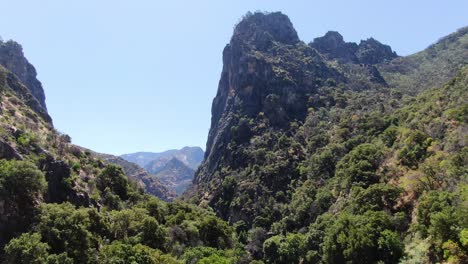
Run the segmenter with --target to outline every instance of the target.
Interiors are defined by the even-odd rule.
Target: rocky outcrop
[[[359,45],[355,43],[345,42],[341,34],[335,31],[329,31],[322,37],[316,38],[309,45],[323,54],[329,59],[337,59],[344,63],[359,63],[368,65],[372,65],[391,60],[399,56],[392,50],[390,46],[383,44],[372,38],[366,40],[362,40]]]
[[[355,53],[358,49],[358,45],[355,43],[349,43],[345,42],[341,34],[335,31],[328,31],[323,37],[315,38],[314,41],[309,44],[312,47],[316,49],[321,53],[325,55],[330,59],[338,59],[344,62],[349,62],[358,63],[359,61]]]
[[[7,142],[3,140],[0,140],[0,158],[2,159],[6,159],[10,160],[11,159],[15,159],[22,160],[23,158],[21,154]]]
[[[298,39],[297,34],[287,16],[278,12],[248,14],[235,28],[230,42],[223,50],[223,66],[216,96],[213,101],[211,122],[204,161],[196,172],[192,187],[185,193],[184,197],[196,198],[200,205],[212,207],[218,215],[232,223],[241,220],[250,225],[271,203],[265,198],[277,193],[288,193],[290,185],[299,180],[298,168],[307,155],[304,151],[306,144],[301,142],[304,132],[300,129],[313,115],[334,107],[346,107],[345,93],[368,92],[374,94],[378,91],[385,93],[389,87],[376,66],[397,56],[389,47],[371,39],[363,41],[359,44],[345,42],[339,33],[331,31],[307,45]],[[323,124],[334,121],[326,120]]]
[[[42,160],[40,166],[45,175],[48,185],[46,193],[44,198],[46,203],[60,203],[68,201],[74,204],[87,207],[91,205],[97,205],[95,201],[92,200],[87,192],[81,191],[75,189],[76,182],[72,178],[71,168],[67,163],[61,160],[56,160],[51,156],[46,154],[46,158]]]
[[[223,68],[217,94],[213,101],[211,125],[208,138],[205,159],[194,180],[195,184],[209,181],[223,159],[229,155],[226,148],[231,140],[248,141],[251,136],[248,126],[239,116],[244,116],[256,119],[261,112],[267,119],[269,124],[278,127],[288,126],[291,121],[305,119],[309,105],[308,97],[329,78],[344,80],[343,76],[335,70],[327,66],[318,53],[312,48],[300,41],[288,17],[279,12],[266,14],[262,13],[249,14],[236,26],[232,39],[223,52]]]
[[[392,51],[391,47],[383,44],[373,38],[369,38],[369,39],[361,41],[357,50],[356,55],[359,61],[364,64],[376,64],[389,61],[397,57],[396,52]]]
[[[34,67],[25,57],[21,45],[11,40],[6,42],[0,42],[0,64],[9,70],[18,77],[25,86],[29,89],[31,93],[38,101],[41,107],[46,110],[45,95],[42,84],[36,79],[37,73]]]
[[[23,84],[17,76],[0,64],[0,86],[5,86],[9,88],[28,106],[48,123],[52,126],[52,119],[49,115],[46,109],[41,104],[39,100],[35,97],[33,95],[29,89]]]

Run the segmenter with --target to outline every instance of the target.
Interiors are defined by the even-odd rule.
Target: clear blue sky
[[[338,30],[347,41],[358,41],[372,36],[382,42],[390,45],[399,55],[407,55],[423,49],[440,38],[468,24],[468,1],[375,1],[295,1],[253,0],[219,1],[156,1],[82,0],[78,1],[48,0],[0,0],[0,35],[4,40],[13,39],[22,44],[27,57],[35,66],[46,93],[48,107],[57,129],[70,135],[74,143],[102,152],[117,154],[139,151],[159,151],[188,145],[205,147],[211,116],[211,102],[216,93],[222,65],[222,50],[230,38],[235,23],[249,10],[281,11],[289,16],[303,41],[308,42],[330,30]]]

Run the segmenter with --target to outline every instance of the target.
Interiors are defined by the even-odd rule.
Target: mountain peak
[[[344,44],[345,43],[342,35],[336,31],[328,31],[323,37],[319,37],[314,39],[314,42],[322,44],[323,46],[328,48],[331,49],[336,48],[339,46]]]
[[[285,44],[294,44],[300,41],[296,31],[293,26],[293,25],[288,17],[280,12],[267,13],[259,12],[252,13],[248,12],[236,26],[234,32],[233,39],[238,39],[255,44],[262,43],[268,41],[276,41]]]
[[[382,43],[371,37],[366,40],[361,40],[359,44],[359,48],[356,55],[362,63],[369,64],[375,64],[390,60],[399,56],[393,51],[389,45],[382,44]]]

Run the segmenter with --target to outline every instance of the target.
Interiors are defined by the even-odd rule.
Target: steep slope
[[[212,208],[217,214],[250,235],[244,241],[251,256],[269,263],[397,263],[406,251],[408,263],[430,263],[453,258],[461,263],[467,259],[463,239],[467,225],[463,218],[467,197],[462,195],[466,187],[466,105],[466,62],[466,30],[461,30],[416,55],[400,58],[388,47],[371,38],[358,44],[346,43],[338,33],[331,32],[307,45],[300,41],[289,19],[280,13],[247,14],[235,28],[233,36],[223,52],[223,67],[217,93],[212,106],[212,117],[205,158],[194,179],[194,184],[184,197],[202,206]],[[410,95],[435,87],[415,99]],[[445,204],[444,210],[432,204]],[[421,65],[412,65],[416,57]]]
[[[237,176],[248,181],[241,185],[248,189],[255,188],[260,180],[265,190],[252,190],[247,192],[254,194],[253,200],[264,199],[264,194],[273,191],[286,191],[291,180],[298,177],[297,166],[304,158],[304,148],[299,144],[293,143],[293,138],[305,121],[306,117],[322,109],[330,108],[336,105],[346,107],[346,93],[363,90],[369,93],[389,93],[384,82],[373,65],[335,65],[329,61],[315,49],[299,40],[297,34],[288,18],[280,13],[263,14],[256,13],[248,16],[237,25],[230,43],[226,47],[223,53],[224,64],[218,91],[212,105],[212,123],[209,134],[205,158],[194,180],[194,184],[203,186],[209,183],[213,191],[206,199],[213,206],[221,201],[221,187],[223,179],[230,175],[239,173]],[[254,165],[271,166],[268,172],[257,170]],[[254,217],[256,209],[250,208],[250,217]],[[233,212],[226,211],[221,213],[227,218]],[[379,48],[384,45],[371,41]],[[273,150],[278,153],[267,153]],[[252,222],[252,218],[247,221]]]
[[[399,58],[378,66],[379,69],[387,82],[393,87],[398,87],[398,89],[406,93],[416,94],[430,87],[439,87],[443,85],[453,78],[459,69],[468,62],[468,27],[464,27],[454,33],[442,38],[434,44],[422,51],[409,56]]]
[[[20,80],[22,84],[26,86],[33,97],[37,100],[38,104],[37,106],[31,106],[34,110],[40,114],[47,115],[47,108],[45,102],[45,94],[41,84],[36,78],[37,73],[33,65],[31,65],[25,57],[23,53],[22,47],[17,42],[11,41],[4,42],[0,40],[0,64],[7,69],[12,73]]]

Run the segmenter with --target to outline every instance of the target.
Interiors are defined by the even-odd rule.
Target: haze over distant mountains
[[[204,151],[199,147],[185,147],[179,150],[175,149],[157,153],[158,152],[139,152],[120,155],[120,157],[129,162],[135,163],[146,170],[149,173],[157,177],[166,187],[179,195],[183,193],[191,183],[196,170],[203,160],[204,156]]]

